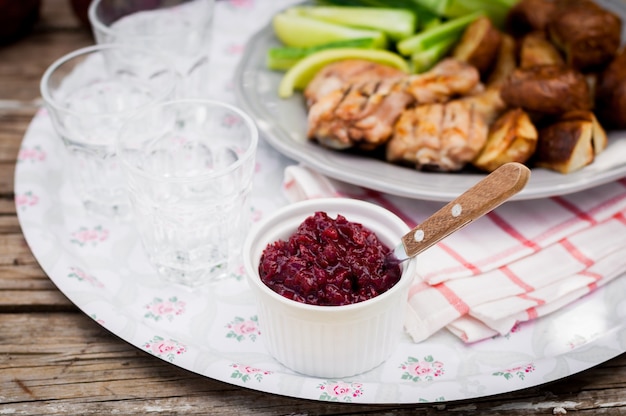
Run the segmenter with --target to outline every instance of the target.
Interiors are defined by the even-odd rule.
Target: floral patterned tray
[[[626,278],[622,277],[554,314],[520,326],[507,336],[468,345],[444,330],[418,345],[405,337],[393,355],[381,366],[365,374],[340,380],[318,379],[297,374],[283,367],[267,354],[257,322],[255,307],[242,271],[214,287],[195,293],[179,287],[161,284],[145,257],[132,227],[111,221],[95,219],[85,215],[79,202],[64,179],[61,142],[53,131],[48,114],[42,110],[34,118],[23,140],[15,173],[15,197],[20,223],[29,246],[42,267],[59,289],[88,316],[129,343],[165,361],[207,377],[250,389],[307,399],[362,403],[403,403],[436,402],[473,398],[516,390],[552,381],[592,367],[626,351]],[[262,142],[259,152],[252,213],[256,219],[286,203],[280,191],[283,169],[290,162]]]

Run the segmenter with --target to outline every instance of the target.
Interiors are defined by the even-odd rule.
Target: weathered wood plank
[[[74,50],[94,43],[90,30],[81,26],[71,12],[69,0],[43,0],[40,17],[31,34],[10,45],[0,48],[0,96],[2,100],[17,100],[25,102],[32,102],[39,98],[39,81],[45,70],[50,64],[63,55]]]
[[[32,264],[18,265],[0,266],[0,290],[13,289],[42,289],[46,290],[50,288],[55,287],[43,270],[39,266],[36,262]]]
[[[5,199],[0,199],[0,235],[7,234],[17,234],[22,235],[21,227],[18,218],[16,214],[15,203],[13,198],[7,198]]]
[[[2,164],[0,167],[0,194],[9,195],[13,194],[15,177],[14,174],[14,165],[12,170],[10,165]]]
[[[0,214],[7,213],[15,214],[15,209],[13,199],[15,164],[23,137],[38,107],[20,107],[12,109],[8,108],[3,108],[4,103],[0,102],[0,197],[5,197],[0,199]],[[2,83],[2,76],[0,73],[0,84]],[[6,197],[12,198],[8,201]],[[0,91],[3,87],[0,85]]]
[[[43,0],[41,4],[40,17],[36,30],[54,31],[59,30],[69,30],[73,31],[80,30],[87,30],[86,28],[82,28],[79,21],[73,13],[71,6],[72,0]]]
[[[47,67],[60,57],[76,49],[93,44],[93,40],[88,32],[79,31],[79,33],[67,32],[36,32],[12,45],[0,49],[0,88],[3,100],[11,99],[26,102],[32,102],[40,98],[39,82]]]
[[[32,119],[39,107],[39,103],[22,103],[11,100],[6,100],[5,95],[0,102],[0,136],[4,138],[0,146],[0,161],[15,162],[15,158],[24,134]]]
[[[25,290],[4,290],[0,292],[0,313],[17,312],[38,312],[61,311],[73,311],[77,310],[76,306],[71,302],[56,288],[47,288],[49,289]]]
[[[36,261],[22,234],[0,234],[0,266],[11,266],[36,264]]]
[[[23,139],[27,129],[31,122],[38,108],[36,105],[16,108],[6,108],[9,104],[0,102],[0,169],[4,170],[1,175],[5,176],[5,172],[11,173],[11,180],[15,166],[15,162]],[[8,188],[2,187],[0,190],[0,194],[6,193]]]

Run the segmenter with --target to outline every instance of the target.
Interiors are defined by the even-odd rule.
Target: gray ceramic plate
[[[392,194],[418,199],[441,201],[449,201],[477,182],[484,175],[467,173],[455,174],[420,172],[410,168],[393,165],[370,157],[354,155],[326,149],[306,139],[306,112],[302,95],[296,94],[289,99],[280,99],[276,94],[282,73],[268,70],[265,65],[265,55],[268,48],[279,44],[273,34],[271,26],[267,25],[250,39],[236,73],[236,91],[239,104],[253,116],[264,136],[274,148],[288,157],[309,166],[330,177],[353,184]],[[626,130],[609,133],[609,147],[589,166],[579,171],[565,175],[543,169],[534,169],[528,186],[513,199],[534,199],[576,192],[626,176]],[[600,2],[626,17],[626,2],[615,0]]]

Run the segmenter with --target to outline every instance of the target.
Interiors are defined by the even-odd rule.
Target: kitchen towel
[[[448,237],[419,256],[418,271],[409,293],[409,304],[405,328],[416,343],[445,327],[467,343],[509,333],[517,324],[543,316],[567,305],[626,272],[626,178],[616,181],[572,194],[532,200],[510,201]],[[413,227],[443,206],[443,202],[423,201],[385,194],[331,179],[303,165],[292,165],[285,168],[283,190],[291,202],[322,197],[346,197],[368,200],[389,209]]]

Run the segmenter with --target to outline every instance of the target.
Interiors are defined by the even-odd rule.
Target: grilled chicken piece
[[[390,81],[402,79],[408,75],[400,70],[392,67],[365,60],[352,59],[339,61],[327,65],[319,71],[304,90],[307,107],[310,107],[321,98],[330,93],[336,90],[344,88],[351,84],[359,84],[376,80],[385,80]]]
[[[427,72],[419,75],[396,77],[376,78],[365,81],[360,79],[343,88],[325,92],[332,84],[321,83],[311,90],[325,91],[316,96],[316,100],[308,110],[308,137],[327,147],[335,149],[344,149],[355,147],[365,150],[372,150],[387,143],[393,134],[394,125],[404,110],[414,104],[417,99],[418,104],[448,101],[453,97],[482,89],[478,72],[473,66],[455,59],[446,59]],[[353,66],[335,67],[334,71],[351,71]]]
[[[528,161],[536,149],[538,137],[538,133],[528,114],[518,108],[509,110],[499,118],[490,128],[487,141],[477,158],[471,163],[478,168],[490,172],[496,169],[502,165],[509,162],[515,162],[524,163]]]
[[[309,109],[308,118],[308,138],[316,140],[324,146],[335,149],[344,149],[355,147],[366,150],[372,150],[386,143],[393,133],[393,127],[400,114],[413,102],[413,98],[405,91],[403,82],[390,79],[351,85],[344,89],[335,90],[322,97]]]
[[[480,81],[480,75],[477,69],[473,66],[465,62],[452,58],[446,58],[433,67],[432,69],[424,73],[410,76],[407,82],[407,90],[416,100],[418,104],[438,103],[447,101],[457,96],[470,94],[476,92],[482,88]]]
[[[578,170],[593,162],[595,156],[607,147],[607,137],[605,131],[591,111],[572,111],[561,116],[559,120],[539,131],[539,139],[536,154],[536,165],[565,174]]]
[[[454,100],[449,102],[420,105],[414,108],[406,110],[397,122],[394,135],[386,147],[388,161],[414,165],[417,169],[441,171],[457,171],[461,169],[469,162],[474,159],[485,143],[487,138],[488,128],[483,119],[473,106],[462,100]]]

